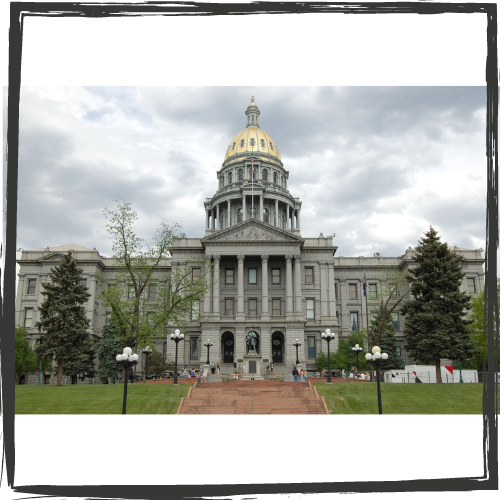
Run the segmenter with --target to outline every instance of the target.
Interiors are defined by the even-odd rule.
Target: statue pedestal
[[[259,379],[263,379],[261,373],[262,359],[262,355],[251,351],[243,356],[244,364],[244,371],[241,379],[248,379],[252,378]]]

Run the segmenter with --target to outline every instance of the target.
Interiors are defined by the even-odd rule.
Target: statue
[[[257,352],[256,348],[257,340],[257,333],[252,330],[251,330],[247,333],[246,337],[246,341],[248,348],[248,352]]]

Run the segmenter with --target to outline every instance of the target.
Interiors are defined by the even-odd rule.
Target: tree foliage
[[[105,382],[109,381],[115,384],[118,380],[118,374],[123,370],[116,360],[116,355],[122,353],[123,349],[123,342],[118,339],[119,328],[114,318],[111,318],[105,325],[102,330],[102,338],[97,349],[98,359],[99,378],[101,382]]]
[[[148,362],[148,376],[163,377],[165,371],[173,369],[174,365],[172,361],[165,359],[163,355],[159,352],[155,351],[150,355]]]
[[[38,369],[38,360],[35,351],[31,348],[29,340],[27,336],[27,331],[23,328],[15,328],[15,370],[16,384],[19,384],[19,381],[22,375],[33,373]]]
[[[41,340],[35,349],[39,358],[53,357],[57,367],[57,385],[61,385],[63,365],[72,366],[87,366],[89,359],[90,338],[87,329],[89,325],[84,306],[90,296],[84,285],[80,284],[82,270],[77,267],[76,262],[71,256],[71,251],[61,259],[59,265],[51,269],[49,275],[51,282],[41,283],[44,289],[41,293],[46,298],[39,308],[40,320],[37,324],[41,331]]]
[[[365,356],[366,352],[365,344],[366,334],[366,330],[361,330],[350,333],[352,334],[346,339],[341,338],[338,342],[338,348],[336,352],[331,355],[331,368],[349,371],[355,367],[356,367],[356,355],[352,348],[357,344],[364,349],[359,352],[359,371],[369,371],[370,367],[366,362]]]
[[[99,278],[101,289],[100,296],[105,307],[111,310],[118,326],[118,335],[124,346],[140,348],[152,343],[152,340],[165,334],[169,325],[183,326],[190,318],[192,307],[203,299],[208,287],[207,280],[201,273],[199,279],[193,279],[193,268],[204,268],[204,262],[187,262],[170,270],[166,271],[167,261],[174,242],[179,236],[180,227],[175,223],[170,224],[162,220],[150,245],[146,245],[143,239],[138,237],[133,227],[139,218],[130,203],[115,198],[115,207],[103,211],[107,221],[106,226],[112,240],[113,250],[113,260],[117,270],[113,277],[101,272]]]
[[[462,258],[450,250],[447,244],[441,242],[437,232],[431,226],[417,246],[416,267],[409,270],[408,280],[411,286],[412,299],[404,304],[401,312],[406,316],[405,325],[405,346],[410,355],[418,362],[435,365],[437,382],[442,384],[440,365],[440,359],[447,358],[452,360],[472,358],[478,350],[471,336],[470,320],[466,318],[467,312],[470,308],[470,297],[460,290],[464,275],[461,264]]]
[[[487,304],[485,308],[485,289],[480,294],[472,299],[469,317],[472,322],[471,325],[473,332],[472,336],[479,350],[477,354],[473,355],[470,359],[462,363],[462,367],[474,369],[481,371],[488,371],[488,341],[487,337],[488,331],[488,326],[487,315],[485,319],[485,311]],[[500,278],[497,281],[497,297],[500,296]],[[500,359],[497,354],[497,360],[496,371],[500,371]],[[496,323],[493,328],[496,330]],[[498,340],[496,344],[498,350]]]

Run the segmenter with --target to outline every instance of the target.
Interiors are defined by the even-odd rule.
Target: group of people
[[[353,369],[348,372],[343,369],[341,374],[342,378],[356,379],[365,380],[370,380],[370,376],[368,372],[359,372],[359,374],[356,368],[353,372]]]
[[[215,374],[220,372],[220,369],[219,364],[218,362],[215,366],[213,362],[211,362],[210,365],[211,374]]]
[[[186,378],[195,377],[197,376],[196,373],[194,366],[189,373],[185,367],[183,371],[179,370],[178,371],[178,377],[181,378]]]
[[[267,374],[270,375],[268,374],[273,374],[274,372],[274,367],[273,363],[271,363],[267,365],[266,370]]]
[[[307,374],[307,370],[305,370],[301,368],[300,371],[295,366],[293,370],[292,369],[292,374],[294,378],[294,382],[299,382],[297,381],[303,382],[307,382],[308,379]]]

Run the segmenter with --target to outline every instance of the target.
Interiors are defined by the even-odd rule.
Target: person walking
[[[270,366],[271,372],[272,375],[274,372],[274,365],[272,362]]]
[[[304,381],[307,382],[308,380],[307,374],[307,370],[305,368],[303,372]]]
[[[297,382],[298,380],[298,375],[299,373],[296,367],[294,367],[293,371],[292,369],[292,374],[294,378],[294,382]]]
[[[299,372],[299,378],[300,382],[303,382],[304,380],[304,373],[302,367]]]

